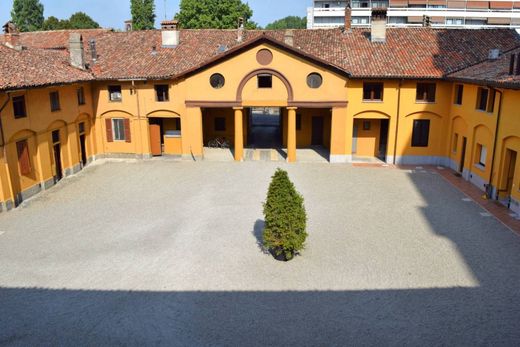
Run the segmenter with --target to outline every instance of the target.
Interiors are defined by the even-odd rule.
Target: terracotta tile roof
[[[517,67],[520,63],[520,47],[506,52],[505,52],[496,60],[487,60],[469,67],[456,72],[448,76],[451,80],[474,83],[492,85],[498,87],[502,87],[516,89],[520,89],[520,75],[516,75]],[[512,76],[509,74],[510,70],[511,56],[513,53],[515,56],[515,62]]]
[[[484,60],[488,55],[490,49],[498,48],[505,51],[520,45],[520,38],[516,32],[508,29],[458,30],[421,28],[387,28],[387,43],[371,43],[370,38],[370,29],[354,29],[350,32],[343,33],[340,29],[314,30],[294,30],[294,47],[303,53],[323,60],[348,72],[354,77],[441,78],[452,72]],[[239,45],[236,30],[181,30],[181,44],[176,48],[161,48],[161,31],[140,31],[125,33],[111,33],[101,36],[97,41],[99,59],[93,68],[96,77],[102,79],[125,78],[145,78],[172,77],[199,66],[219,55],[225,55],[218,47],[232,48]],[[263,35],[278,41],[283,41],[285,31],[246,31],[242,45],[246,46],[252,41]]]
[[[88,42],[91,38],[96,40],[97,62],[90,61],[91,71],[96,79],[142,79],[175,78],[195,69],[204,67],[208,63],[227,56],[233,51],[244,49],[263,40],[271,40],[284,48],[321,62],[350,75],[355,78],[441,78],[483,61],[487,58],[489,50],[497,48],[504,52],[520,46],[520,36],[512,29],[485,29],[481,30],[467,29],[387,28],[387,39],[385,43],[371,43],[370,38],[370,29],[356,28],[345,33],[341,29],[307,30],[294,30],[294,47],[288,47],[283,44],[285,31],[271,31],[245,30],[242,43],[237,42],[237,30],[180,30],[180,45],[175,48],[161,48],[161,30],[123,32],[114,32],[103,30],[58,31],[21,34],[21,41],[24,46],[42,48],[67,48],[70,32],[81,32],[85,43],[86,57],[90,57]],[[49,81],[58,75],[62,79],[72,80],[76,76],[73,72],[68,75],[64,72],[48,76]],[[58,59],[53,53],[46,54],[40,53],[47,62]],[[0,56],[0,64],[7,65],[6,58]],[[43,75],[38,77],[25,79],[44,80]],[[0,75],[0,85],[9,85],[3,81]],[[34,52],[31,59],[37,59]],[[64,82],[54,78],[57,83]],[[62,50],[61,55],[67,53]]]
[[[0,90],[16,89],[78,82],[92,80],[93,76],[90,72],[75,68],[70,65],[68,52],[61,50],[27,49],[19,51],[0,45]]]

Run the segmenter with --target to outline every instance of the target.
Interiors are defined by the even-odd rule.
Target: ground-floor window
[[[457,152],[458,142],[458,135],[459,134],[455,133],[453,139],[453,141],[452,152],[455,153]]]
[[[106,127],[107,141],[109,142],[118,141],[122,141],[131,142],[130,120],[125,118],[114,118],[110,119],[106,119]]]
[[[414,120],[413,126],[412,141],[412,147],[428,147],[429,139],[430,124],[430,120]]]
[[[113,124],[113,128],[114,140],[119,141],[125,141],[125,132],[124,119],[114,119],[112,120]]]
[[[481,144],[477,144],[477,152],[478,164],[483,167],[487,166],[486,165],[487,155],[487,147]]]

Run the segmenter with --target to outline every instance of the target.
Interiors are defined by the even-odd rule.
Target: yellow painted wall
[[[373,157],[378,155],[379,151],[381,122],[379,119],[354,119],[354,126],[357,127],[357,150],[355,154],[359,156],[369,156]],[[364,122],[370,122],[370,130],[364,130]]]

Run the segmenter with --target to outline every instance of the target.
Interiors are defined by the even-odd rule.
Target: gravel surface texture
[[[98,162],[9,213],[0,214],[0,345],[173,345],[196,346],[307,345],[311,346],[378,345],[505,345],[520,345],[520,238],[492,217],[483,217],[481,208],[428,169],[356,168],[346,165],[251,162],[238,163],[163,161]],[[262,205],[270,179],[277,167],[285,168],[304,198],[309,220],[307,246],[300,256],[288,263],[277,262],[259,246],[263,224]]]

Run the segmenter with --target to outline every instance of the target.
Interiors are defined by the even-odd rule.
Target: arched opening
[[[390,117],[388,114],[378,111],[365,111],[354,115],[352,142],[352,148],[353,162],[386,162],[387,158]]]

